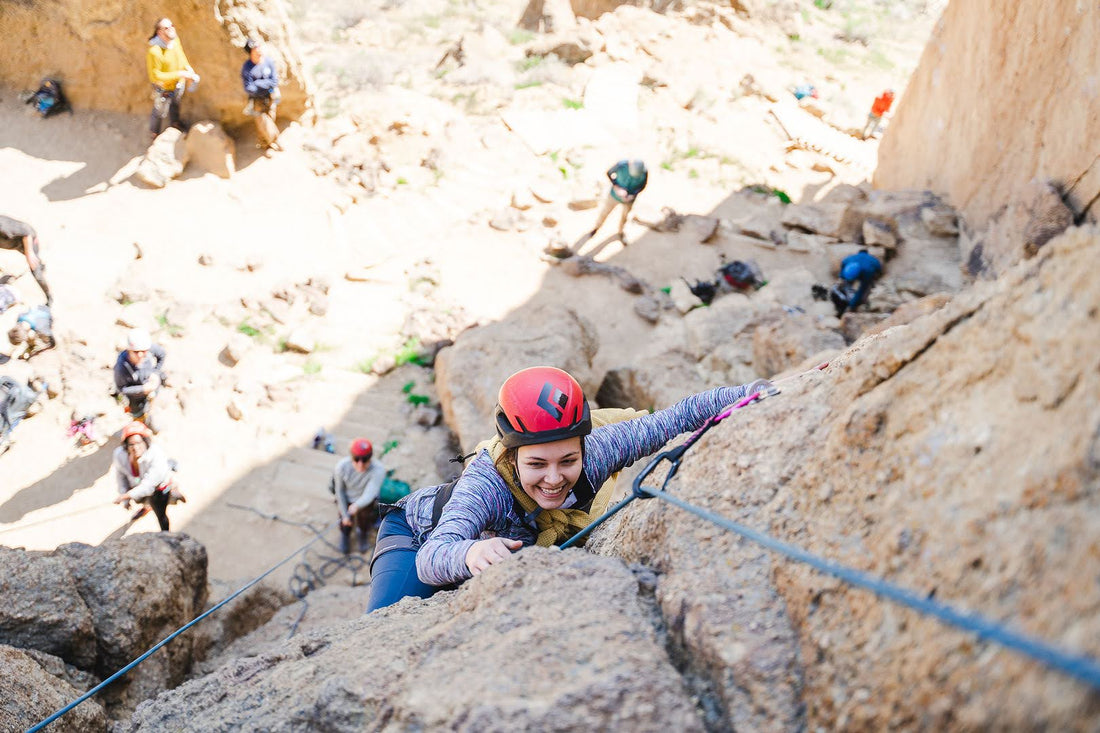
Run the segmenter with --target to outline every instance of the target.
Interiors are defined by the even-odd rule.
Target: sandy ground
[[[184,333],[162,327],[155,337],[168,348],[173,385],[162,402],[162,432],[157,438],[181,464],[181,483],[189,501],[170,510],[173,528],[191,534],[207,547],[215,596],[264,569],[313,536],[308,530],[266,519],[235,504],[331,530],[334,510],[324,487],[336,457],[307,448],[318,425],[335,432],[339,454],[356,434],[399,444],[382,460],[413,487],[439,481],[433,458],[447,446],[446,431],[414,426],[401,388],[409,382],[434,397],[429,372],[409,364],[381,378],[361,371],[359,364],[400,344],[401,323],[421,300],[412,286],[424,259],[440,274],[431,302],[462,308],[474,320],[489,322],[529,303],[558,300],[597,317],[601,340],[598,367],[621,364],[654,329],[632,313],[632,297],[601,277],[570,279],[545,262],[541,249],[554,238],[572,241],[591,226],[595,211],[570,211],[563,200],[525,213],[534,224],[526,231],[495,231],[486,222],[535,178],[557,175],[558,164],[509,131],[495,116],[454,116],[440,142],[448,156],[447,173],[434,182],[386,189],[349,206],[346,192],[330,177],[313,173],[316,156],[303,147],[343,121],[338,112],[315,128],[291,124],[283,135],[284,154],[258,158],[247,136],[238,143],[238,173],[229,181],[191,170],[163,190],[142,189],[127,179],[143,149],[144,119],[83,111],[42,121],[28,113],[11,90],[0,89],[0,212],[31,222],[40,232],[53,289],[59,348],[29,362],[0,365],[0,372],[23,378],[32,372],[63,374],[68,391],[19,428],[17,444],[0,459],[0,543],[38,550],[158,529],[152,514],[135,522],[111,501],[116,492],[109,459],[126,416],[111,402],[96,426],[110,441],[96,450],[78,450],[64,433],[75,405],[104,402],[112,364],[126,332],[116,321],[130,309],[110,297],[122,286],[145,285],[152,290],[152,313],[181,304],[191,316]],[[827,278],[820,264],[780,262],[742,237],[724,237],[715,245],[699,245],[688,235],[655,234],[632,222],[627,229],[631,247],[608,241],[597,255],[658,286],[713,272],[720,256],[754,257],[767,267],[802,265]],[[324,318],[297,315],[322,345],[311,356],[277,352],[272,341],[258,342],[235,368],[217,358],[245,315],[240,301],[268,298],[273,289],[320,275],[331,284],[329,309]],[[784,139],[764,121],[766,110],[745,104],[737,117],[702,120],[696,133],[735,129],[759,155],[775,157],[766,177],[797,200],[867,176],[876,144],[868,142],[862,163],[834,174],[812,170],[809,159],[783,159]],[[659,161],[669,152],[661,105],[650,105],[627,127],[602,125],[594,109],[578,128],[598,131],[572,175],[593,190],[603,188],[602,171],[626,149]],[[656,220],[662,206],[735,220],[748,214],[729,183],[656,167],[635,214]],[[261,383],[287,385],[286,395],[270,406],[248,408],[242,421],[229,419],[225,403]],[[385,115],[418,115],[427,105],[399,88],[385,87],[365,93],[358,101],[387,100]],[[17,255],[0,252],[0,270],[19,272],[25,267]],[[343,273],[370,266],[370,282],[349,282]],[[29,275],[18,282],[30,301],[40,297]],[[200,253],[214,258],[210,267],[198,264]],[[552,213],[554,226],[537,223]]]

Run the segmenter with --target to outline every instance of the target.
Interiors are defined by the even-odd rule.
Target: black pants
[[[364,534],[368,532],[372,525],[376,520],[378,516],[378,506],[376,501],[364,508],[357,511],[355,515],[349,515],[352,520],[352,526],[344,526],[342,522],[340,525],[340,531],[345,534],[350,534],[353,527],[357,527],[360,533]]]
[[[180,120],[180,100],[182,95],[174,90],[166,92],[162,91],[160,94],[163,99],[167,100],[167,112],[163,115],[158,113],[157,104],[155,104],[150,116],[150,131],[155,135],[159,135],[162,129],[164,119],[167,117],[170,127],[182,128]]]
[[[162,490],[157,489],[149,499],[149,503],[158,521],[161,531],[169,531],[169,521],[166,512],[169,501],[169,493],[168,489]]]

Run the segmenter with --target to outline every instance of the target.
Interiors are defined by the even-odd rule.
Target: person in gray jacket
[[[143,421],[154,433],[158,430],[151,422],[149,412],[153,399],[165,381],[164,366],[167,354],[162,346],[153,343],[147,330],[134,328],[128,334],[127,349],[119,353],[114,369],[115,386],[119,394],[126,398],[130,415],[133,419]]]
[[[145,515],[151,509],[156,515],[161,531],[169,531],[169,522],[166,511],[169,504],[186,501],[176,485],[174,476],[175,466],[160,446],[153,443],[151,433],[146,425],[138,421],[132,421],[123,429],[121,445],[115,450],[112,458],[119,494],[114,501],[128,510],[132,501],[141,505],[131,520],[136,520]]]
[[[333,485],[340,516],[340,549],[343,554],[350,553],[350,537],[353,525],[357,531],[359,552],[365,552],[369,547],[369,530],[378,516],[377,502],[386,474],[386,468],[380,461],[373,459],[373,446],[367,438],[359,437],[352,441],[349,456],[338,462],[334,470]]]

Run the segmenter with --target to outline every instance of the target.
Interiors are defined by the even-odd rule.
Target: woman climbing
[[[151,508],[156,515],[161,531],[169,531],[169,522],[166,512],[168,504],[187,501],[174,483],[174,464],[159,446],[152,443],[152,433],[144,423],[135,420],[126,425],[122,433],[122,444],[114,451],[113,460],[120,495],[113,501],[128,509],[132,500],[142,505],[132,517],[134,521],[145,515]]]
[[[552,546],[560,544],[595,520],[607,508],[619,470],[660,449],[672,437],[700,428],[708,418],[766,383],[765,379],[741,387],[720,387],[688,397],[670,408],[650,414],[631,409],[600,409],[591,411],[578,382],[566,372],[552,367],[531,367],[509,377],[500,388],[495,418],[498,437],[476,447],[476,456],[455,482],[421,489],[405,498],[384,519],[379,530],[373,562],[368,612],[388,606],[407,596],[424,597],[474,576],[526,545]]]

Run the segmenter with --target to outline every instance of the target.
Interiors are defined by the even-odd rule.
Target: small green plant
[[[520,90],[524,89],[537,87],[541,86],[544,82],[537,80],[529,80],[527,81],[519,82],[514,85],[514,90]]]
[[[181,335],[184,329],[179,325],[171,323],[166,313],[156,315],[156,320],[161,329],[166,330],[171,337],[177,337]]]
[[[408,184],[408,180],[406,178],[402,177],[398,177],[396,180],[397,185],[406,185]]]
[[[689,170],[688,177],[692,179],[697,179],[699,178],[699,174],[697,170],[693,168]]]
[[[382,455],[385,456],[389,452],[393,450],[399,446],[399,441],[395,440],[388,440],[383,445]]]
[[[395,364],[399,366],[409,363],[413,363],[419,365],[423,365],[419,355],[420,343],[418,339],[412,338],[406,341],[395,353]]]
[[[660,167],[667,171],[672,171],[673,167],[670,161],[666,160],[661,162]]]
[[[544,56],[533,55],[527,56],[516,64],[517,71],[521,72],[521,73],[529,71],[539,66],[544,60]]]
[[[513,45],[521,45],[531,41],[534,37],[534,33],[523,29],[515,28],[509,33],[508,40]]]
[[[373,365],[378,356],[376,356],[358,361],[354,366],[356,370],[364,374],[372,374]]]
[[[316,360],[308,359],[303,366],[303,372],[308,376],[312,376],[321,372],[322,368],[322,364]]]
[[[262,334],[260,330],[254,327],[246,320],[240,323],[237,327],[237,331],[246,335],[252,338],[260,337]]]
[[[564,108],[576,110],[581,109],[584,107],[583,101],[566,98],[562,98],[562,103]]]
[[[282,353],[287,351],[287,339],[284,337],[282,337],[277,340],[275,347],[275,351],[278,353]]]
[[[434,29],[438,29],[441,24],[441,17],[433,15],[431,16],[427,16],[423,19],[423,23],[426,27]]]

